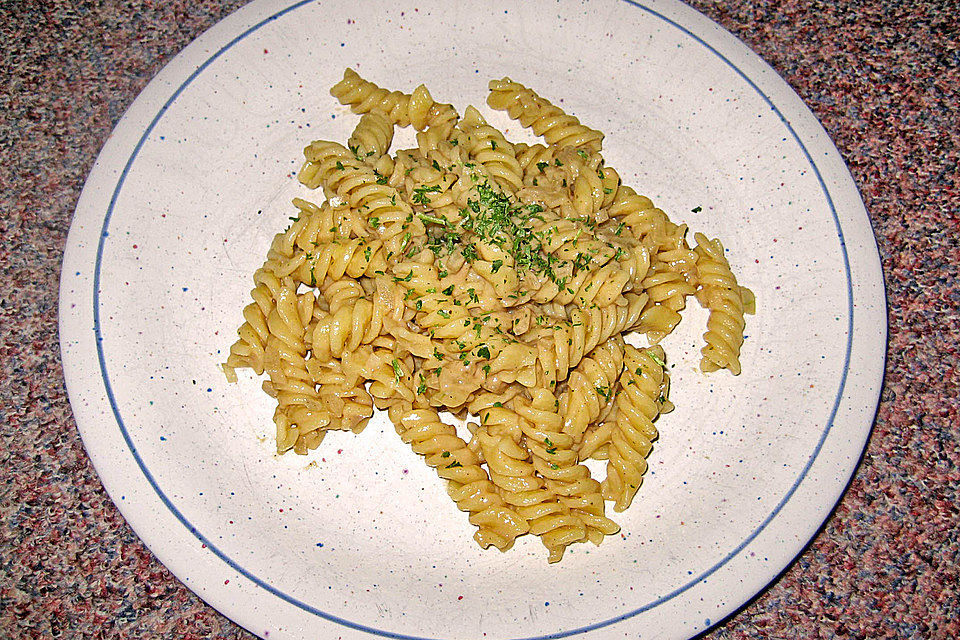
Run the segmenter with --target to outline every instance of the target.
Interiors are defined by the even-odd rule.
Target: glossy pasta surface
[[[691,295],[710,311],[701,370],[739,372],[745,313],[753,312],[753,293],[737,283],[719,241],[697,234],[695,248],[686,243],[687,230],[621,181],[600,155],[603,135],[509,77],[491,82],[488,104],[527,126],[547,144],[511,143],[472,106],[460,115],[452,105],[436,102],[423,84],[410,93],[380,88],[348,69],[330,93],[360,116],[347,145],[317,139],[306,146],[299,180],[316,195],[295,200],[291,226],[275,237],[255,278],[252,298],[223,371],[234,382],[237,367],[268,375],[262,388],[277,400],[275,416],[277,452],[304,453],[319,446],[328,430],[361,431],[376,409],[386,411],[400,438],[447,482],[448,494],[476,528],[476,543],[506,551],[519,535],[538,535],[552,563],[560,560],[569,544],[600,541],[620,528],[607,514],[607,501],[618,511],[628,508],[636,495],[658,430],[653,423],[671,408],[664,350],[656,344],[675,328]],[[396,127],[414,127],[418,146],[390,152]],[[607,477],[594,478],[585,460],[607,460]],[[633,334],[654,346],[638,348],[623,340]],[[464,429],[442,419],[447,413],[466,423]]]

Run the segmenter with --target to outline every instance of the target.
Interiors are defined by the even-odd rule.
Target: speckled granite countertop
[[[711,638],[960,637],[958,486],[960,482],[958,343],[960,339],[960,240],[958,170],[960,128],[960,23],[954,3],[945,1],[843,0],[828,2],[729,0],[692,4],[741,38],[780,72],[818,116],[846,159],[860,188],[877,236],[886,279],[890,328],[886,381],[873,435],[849,491],[809,548],[772,586],[706,636]],[[44,0],[40,2],[0,1],[0,105],[0,140],[4,161],[0,167],[0,455],[0,638],[227,638],[252,637],[202,602],[170,574],[139,541],[105,493],[82,446],[64,388],[57,335],[57,301],[60,264],[73,209],[96,154],[125,109],[156,72],[197,35],[243,3],[231,1]]]

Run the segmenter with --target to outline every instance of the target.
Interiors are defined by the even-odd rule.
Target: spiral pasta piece
[[[654,422],[665,406],[669,408],[666,398],[669,388],[669,380],[663,365],[665,356],[662,348],[657,346],[646,349],[638,349],[630,345],[625,345],[624,370],[620,380],[620,391],[616,399],[617,414],[608,451],[607,477],[602,485],[604,498],[615,501],[614,510],[620,512],[629,507],[647,469],[646,459],[652,448],[652,442],[659,436]]]
[[[434,123],[442,126],[456,119],[455,113],[450,105],[441,105],[435,102],[425,86],[419,85],[411,95],[396,91],[388,91],[362,78],[354,70],[347,68],[344,73],[343,79],[331,88],[331,94],[345,105],[350,105],[354,112],[360,114],[375,112],[386,116],[389,121],[401,127],[412,126],[419,131]]]
[[[528,88],[507,78],[490,82],[487,103],[492,108],[505,111],[514,119],[519,120],[524,127],[530,127],[536,135],[543,137],[548,144],[560,147],[580,147],[596,151],[600,151],[603,138],[603,133],[580,124],[578,119],[566,113]]]
[[[361,165],[359,160],[344,146],[334,142],[321,140],[311,142],[304,150],[305,161],[302,165],[298,175],[298,180],[308,188],[313,189],[323,186],[327,197],[336,194],[336,190],[330,186],[337,172],[343,172],[345,167],[355,170],[359,169]]]
[[[489,125],[474,107],[468,107],[460,124],[462,135],[457,139],[472,159],[480,163],[493,180],[505,190],[515,191],[523,185],[522,171],[512,144],[508,142],[500,131]]]
[[[575,464],[576,457],[572,450],[572,438],[561,433],[559,416],[555,412],[556,397],[544,389],[533,389],[531,402],[518,399],[514,404],[517,414],[524,418],[520,423],[526,447],[529,451],[537,473],[547,481],[540,469],[546,468],[556,475],[560,475],[562,470]],[[570,508],[559,501],[555,491],[549,489],[529,503],[518,507],[518,512],[528,521],[531,533],[540,537],[549,554],[548,562],[557,562],[561,559],[567,546],[585,540],[587,535],[586,525]]]
[[[393,140],[394,126],[385,116],[375,112],[362,114],[359,122],[348,140],[348,146],[357,158],[374,165],[389,149]]]
[[[319,445],[322,438],[322,430],[330,424],[332,416],[322,401],[306,363],[307,348],[304,339],[305,324],[312,313],[313,295],[310,291],[301,296],[297,295],[293,284],[288,278],[279,291],[275,305],[267,318],[270,334],[264,351],[264,370],[269,376],[269,391],[278,400],[274,417],[277,433],[277,450],[279,454],[293,447],[302,453]]]
[[[416,408],[404,402],[391,406],[389,413],[399,435],[415,452],[424,457],[426,463],[437,471],[438,475],[448,481],[448,491],[460,509],[470,513],[470,522],[479,528],[474,537],[483,548],[493,545],[503,552],[511,547],[516,537],[528,531],[527,522],[503,501],[485,470],[480,466],[478,458],[457,434],[454,427],[443,422],[433,408]]]
[[[557,397],[547,389],[534,389],[531,402],[519,396],[512,402],[518,414],[526,418],[523,427],[526,442],[536,470],[545,480],[545,487],[556,495],[558,503],[568,513],[578,519],[583,526],[583,538],[573,538],[580,533],[579,528],[571,525],[569,519],[551,508],[541,515],[545,505],[539,505],[529,511],[520,510],[521,515],[538,515],[537,525],[531,522],[531,533],[550,527],[541,536],[550,553],[549,562],[560,561],[566,546],[573,542],[588,540],[598,545],[603,537],[619,531],[619,526],[604,515],[605,508],[600,483],[593,479],[588,468],[578,462],[577,455],[573,448],[573,438],[562,431],[560,415],[556,411]]]
[[[231,346],[229,355],[222,368],[230,382],[236,382],[235,368],[251,368],[258,376],[264,372],[264,355],[266,343],[271,333],[266,320],[274,307],[281,287],[280,278],[261,268],[254,275],[255,288],[251,292],[254,302],[247,305],[243,311],[244,322],[238,330],[239,339]]]
[[[523,434],[521,427],[522,418],[511,410],[502,406],[490,407],[480,411],[481,422],[474,437],[479,447],[489,472],[491,480],[497,487],[505,502],[516,507],[529,507],[553,498],[552,493],[544,488],[543,478],[538,475],[530,459],[531,454],[522,442]]]
[[[707,329],[700,367],[706,373],[726,368],[736,375],[741,373],[739,358],[745,324],[744,316],[745,308],[743,291],[729,267],[722,245],[718,239],[711,240],[699,233],[694,236],[698,244],[695,250],[699,257],[698,264],[701,280],[701,288],[696,294],[703,306],[709,310]]]
[[[624,344],[620,335],[615,335],[594,348],[571,372],[559,397],[559,412],[563,419],[563,431],[574,438],[574,442],[579,442],[588,426],[600,419],[606,408],[607,412],[615,397],[617,384],[623,365]]]

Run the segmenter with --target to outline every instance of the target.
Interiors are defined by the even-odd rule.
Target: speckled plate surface
[[[263,638],[369,638],[684,638],[710,627],[762,589],[801,551],[836,504],[859,460],[872,424],[883,369],[885,306],[877,248],[859,195],[835,147],[797,96],[768,66],[724,30],[681,3],[608,1],[581,3],[363,3],[253,2],[195,41],[154,79],[128,111],[105,146],[87,182],[71,228],[61,281],[61,340],[67,385],[82,437],[106,488],[134,529],[171,570],[209,603]],[[513,140],[529,138],[503,115],[485,109],[486,81],[507,75],[527,84],[606,134],[605,158],[631,184],[680,221],[723,240],[739,278],[758,296],[759,313],[749,321],[742,376],[700,374],[696,365],[706,314],[694,304],[666,342],[677,410],[663,418],[649,473],[632,509],[617,517],[623,532],[598,546],[574,545],[559,565],[548,565],[540,541],[527,535],[507,554],[477,548],[466,518],[448,499],[440,482],[379,417],[361,435],[333,434],[310,457],[274,456],[270,402],[250,374],[229,386],[218,368],[235,335],[252,281],[273,233],[286,226],[292,197],[307,192],[294,179],[304,145],[314,137],[344,141],[357,120],[327,93],[347,65],[385,87],[409,90],[423,81],[440,101],[477,105]]]

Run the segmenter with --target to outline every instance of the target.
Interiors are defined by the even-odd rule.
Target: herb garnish
[[[424,186],[415,188],[412,199],[414,203],[426,205],[430,203],[430,199],[425,194],[430,193],[440,192],[442,188],[438,185],[428,187]]]

